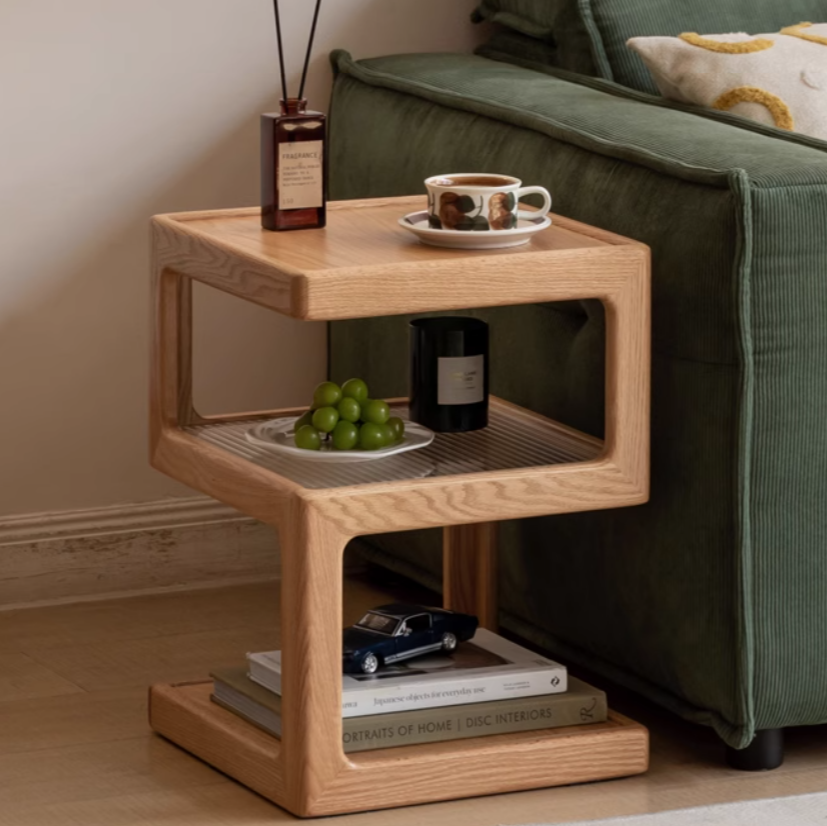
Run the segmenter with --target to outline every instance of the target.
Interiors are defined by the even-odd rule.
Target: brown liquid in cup
[[[513,185],[515,182],[507,178],[499,176],[471,176],[460,178],[440,178],[432,182],[435,186],[446,187],[478,186],[487,187],[500,187]]]

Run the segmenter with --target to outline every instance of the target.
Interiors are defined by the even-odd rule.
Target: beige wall
[[[192,494],[147,468],[145,443],[148,296],[147,218],[157,212],[248,205],[258,203],[258,114],[275,106],[276,84],[272,5],[268,0],[1,0],[0,5],[0,515],[101,506]],[[324,369],[324,328],[293,323],[241,302],[199,291],[197,298],[198,403],[205,412],[303,403]],[[475,0],[325,0],[309,90],[312,105],[326,107],[330,82],[326,54],[332,47],[347,47],[358,57],[405,51],[469,50],[481,34],[467,21]],[[294,86],[312,10],[311,0],[281,0]]]

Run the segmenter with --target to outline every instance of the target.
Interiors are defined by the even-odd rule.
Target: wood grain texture
[[[0,702],[0,756],[11,755],[72,746],[80,744],[91,744],[142,736],[146,733],[145,689],[135,688],[127,690],[84,692],[48,697],[31,696],[8,702]]]
[[[293,304],[292,289],[301,273],[278,265],[265,256],[259,255],[237,248],[231,235],[220,237],[198,228],[197,223],[176,221],[174,216],[157,216],[152,223],[155,260],[159,267],[171,269],[227,292],[289,315]],[[252,221],[253,212],[248,210],[248,221]],[[254,220],[260,223],[260,216]],[[296,233],[281,233],[287,235]]]
[[[229,782],[203,762],[193,759],[184,751],[173,748],[159,738],[149,739],[144,732],[130,738],[98,743],[87,743],[0,756],[0,823],[18,826],[42,826],[48,817],[45,811],[54,807],[64,817],[63,824],[89,824],[87,819],[77,820],[67,813],[67,807],[94,800],[100,810],[112,814],[111,801],[115,796],[156,795],[160,797],[166,792],[190,788],[223,785]]]
[[[157,252],[154,244],[153,279],[152,291],[154,296],[152,350],[150,381],[150,438],[153,443],[157,441],[160,431],[165,427],[189,424],[193,419],[192,388],[193,384],[192,365],[192,283],[177,272],[158,263]]]
[[[209,678],[210,671],[217,667],[234,667],[244,664],[244,653],[249,650],[277,650],[281,643],[275,621],[256,627],[230,628],[205,632],[182,633],[161,637],[155,636],[115,642],[80,643],[57,646],[29,645],[26,653],[39,662],[49,662],[51,669],[83,690],[109,690],[145,687],[153,681],[176,682]],[[277,584],[271,583],[274,604]]]
[[[647,253],[644,246],[601,231],[585,231],[584,226],[555,215],[555,224],[524,247],[490,251],[446,250],[422,245],[396,223],[400,216],[425,204],[423,197],[330,203],[327,228],[311,232],[273,233],[261,229],[258,210],[235,210],[156,217],[153,223],[157,264],[282,313],[306,320],[330,320],[432,310],[506,305],[555,300],[577,285],[580,297],[594,297],[593,292],[619,282]],[[596,284],[591,277],[597,273],[603,274]]]
[[[245,785],[273,801],[284,799],[283,773],[276,769],[281,767],[281,743],[235,715],[211,702],[212,683],[197,682],[187,685],[156,684],[150,689],[148,706],[149,720],[154,730],[226,774],[237,779],[244,778]]]
[[[298,806],[285,787],[283,769],[275,772],[270,767],[281,765],[281,743],[235,715],[209,701],[210,684],[182,686],[156,685],[151,690],[150,712],[152,728],[279,805],[305,817],[386,808],[424,802],[628,776],[644,772],[648,766],[648,734],[645,728],[612,711],[608,723],[538,732],[529,732],[361,753],[343,759],[341,768],[318,797]]]
[[[15,652],[6,652],[2,658],[2,670],[0,670],[0,703],[23,698],[42,697],[52,697],[83,692],[80,687],[44,666],[26,654]]]
[[[443,549],[443,593],[444,607],[477,616],[481,627],[497,632],[499,626],[498,609],[497,523],[485,522],[468,525],[444,528]]]
[[[386,532],[477,523],[482,521],[511,519],[603,509],[640,504],[648,500],[647,492],[612,461],[602,460],[544,467],[494,471],[338,489],[301,491],[302,498],[315,504],[340,531],[355,536]]]
[[[289,810],[300,814],[306,812],[347,765],[342,749],[342,630],[343,553],[349,537],[340,533],[315,510],[296,499],[290,518],[280,532],[281,543],[285,549],[282,586],[282,627],[291,629],[282,640],[282,742],[285,754],[281,764]]]
[[[447,595],[452,604],[472,605],[487,625],[496,626],[494,521],[639,504],[648,498],[649,349],[649,252],[643,245],[562,219],[519,251],[457,252],[421,246],[394,222],[421,202],[418,198],[332,204],[326,231],[299,233],[263,233],[256,212],[248,210],[160,217],[154,221],[155,323],[151,416],[151,454],[154,467],[280,530],[283,578],[284,738],[279,751],[264,752],[260,739],[250,745],[239,727],[200,702],[185,713],[175,706],[186,702],[187,689],[160,688],[153,692],[152,721],[157,730],[219,766],[299,816],[323,815],[614,777],[645,771],[648,751],[646,730],[624,719],[584,730],[521,734],[363,754],[348,761],[341,749],[341,636],[342,554],[348,540],[359,535],[447,525]],[[605,444],[510,404],[507,416],[531,419],[545,439],[581,440],[586,460],[458,474],[312,489],[181,428],[206,421],[192,411],[189,300],[182,282],[190,277],[299,319],[326,319],[598,297],[606,306],[607,343],[606,434]]]

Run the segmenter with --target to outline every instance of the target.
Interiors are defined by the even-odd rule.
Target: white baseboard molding
[[[210,587],[279,578],[277,531],[209,498],[199,497],[87,510],[36,514],[0,519],[0,610],[38,605],[109,598],[135,593]]]

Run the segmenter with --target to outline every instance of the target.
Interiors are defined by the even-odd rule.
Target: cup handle
[[[540,186],[523,187],[517,191],[517,198],[519,203],[522,196],[530,194],[538,194],[542,195],[544,199],[544,203],[540,210],[517,210],[517,218],[524,220],[535,220],[546,216],[550,210],[552,205],[552,199],[548,190]]]

